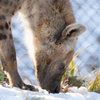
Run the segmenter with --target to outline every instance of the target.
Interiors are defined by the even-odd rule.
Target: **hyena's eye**
[[[62,62],[59,66],[59,70],[63,70],[65,67],[65,66]]]

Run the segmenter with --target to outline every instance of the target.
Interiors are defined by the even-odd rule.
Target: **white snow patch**
[[[72,87],[67,90],[70,91],[66,93],[52,94],[53,93],[48,94],[48,92],[44,90],[43,91],[40,87],[39,90],[41,92],[35,92],[27,90],[22,90],[18,88],[15,87],[11,89],[12,88],[6,88],[9,86],[5,87],[2,87],[4,86],[0,85],[0,100],[100,100],[100,94],[93,92],[88,92],[86,88],[84,87],[76,88],[78,87]]]
[[[69,87],[68,90],[68,92],[78,93],[83,94],[89,93],[88,92],[87,88],[83,87],[77,88],[79,87]]]

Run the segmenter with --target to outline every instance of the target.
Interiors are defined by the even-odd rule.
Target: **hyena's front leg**
[[[4,71],[6,71],[7,75],[9,79],[9,81],[11,85],[11,87],[15,87],[13,86],[21,88],[25,87],[24,88],[24,89],[35,90],[35,88],[33,86],[25,85],[21,79],[18,73],[17,68],[16,53],[14,45],[14,43],[11,30],[11,23],[10,19],[9,21],[4,20],[0,22],[0,60],[1,60]],[[3,15],[2,14],[2,19],[5,19]]]
[[[17,67],[16,54],[13,40],[11,32],[11,28],[10,27],[11,21],[7,22],[8,21],[3,21],[5,22],[0,23],[0,57],[4,71],[6,71],[7,75],[9,79],[9,81],[11,85],[11,87],[16,86],[22,88],[20,87],[24,84],[23,83],[17,71]]]

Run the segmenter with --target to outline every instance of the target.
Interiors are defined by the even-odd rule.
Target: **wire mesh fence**
[[[74,13],[75,19],[76,17],[76,22],[82,23],[83,24],[87,27],[87,31],[78,38],[75,51],[76,53],[78,49],[78,53],[79,52],[83,49],[84,49],[80,54],[78,57],[77,64],[77,66],[81,65],[80,68],[80,69],[84,70],[85,66],[86,68],[90,67],[89,68],[88,70],[92,70],[100,66],[100,0],[70,0]],[[25,69],[23,68],[29,68],[33,70],[32,64],[28,56],[28,55],[27,51],[25,47],[21,41],[23,36],[23,31],[20,29],[19,24],[21,23],[16,21],[16,17],[15,16],[12,20],[13,26],[13,34],[15,39],[15,43],[17,51],[17,57],[19,69],[19,71],[21,67],[21,71]],[[31,72],[34,74],[34,71]],[[26,55],[23,55],[24,54]]]
[[[76,21],[83,24],[87,27],[87,31],[79,37],[76,45],[76,50],[81,49],[86,48],[86,49],[82,51],[78,58],[79,58],[78,60],[78,64],[83,63],[81,66],[82,67],[89,67],[93,70],[95,68],[100,66],[100,0],[70,0],[72,4],[73,9],[75,18],[76,18]]]

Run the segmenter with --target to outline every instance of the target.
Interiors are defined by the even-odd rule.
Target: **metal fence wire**
[[[80,69],[84,69],[86,67],[93,70],[95,68],[100,66],[100,0],[70,0],[70,2],[71,2],[74,13],[74,15],[77,23],[78,22],[83,24],[87,27],[87,31],[80,36],[77,41],[75,52],[77,52],[77,49],[79,53],[83,48],[84,50],[80,53],[79,57],[78,55],[77,65],[78,67],[81,63]],[[19,41],[23,40],[22,39],[23,35],[22,34],[21,35],[22,31],[21,32],[18,24],[21,24],[19,23],[15,20],[16,18],[15,16],[12,20],[13,24],[13,32],[15,39],[16,41],[17,39],[17,43],[15,40],[15,43],[17,51],[18,65],[25,68],[25,67],[30,66],[32,67],[32,62],[31,64],[30,60],[26,52],[27,52],[27,51],[24,46],[22,48],[23,43]],[[23,55],[25,52],[26,55],[25,56],[21,56],[19,55]],[[19,57],[21,57],[21,60],[19,60]],[[85,47],[87,49],[84,49]]]
[[[82,67],[91,67],[89,68],[93,69],[100,66],[100,0],[70,0],[71,3],[73,8],[74,14],[75,17],[77,22],[84,24],[87,28],[87,31],[79,37],[76,45],[76,49],[75,51],[79,49],[88,48],[84,50],[83,50],[79,56],[78,59],[78,64],[84,63],[82,65]]]

